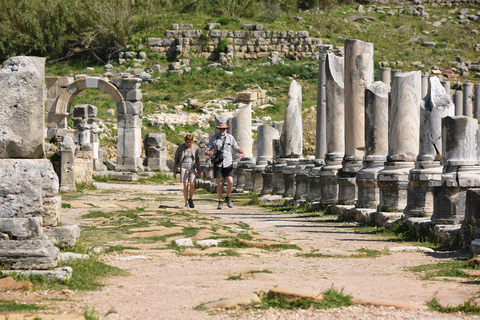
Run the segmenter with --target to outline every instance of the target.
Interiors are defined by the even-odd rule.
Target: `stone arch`
[[[49,109],[48,113],[47,124],[48,128],[68,128],[68,119],[72,102],[81,91],[92,88],[100,89],[108,93],[116,103],[117,111],[118,136],[117,149],[117,171],[138,171],[143,170],[141,155],[142,153],[142,138],[141,133],[143,110],[143,105],[141,101],[142,95],[139,88],[141,84],[142,80],[137,78],[130,78],[114,79],[110,82],[108,79],[97,77],[86,77],[78,79],[69,85],[62,91],[58,95]]]

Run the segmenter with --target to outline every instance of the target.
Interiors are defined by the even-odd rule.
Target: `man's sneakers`
[[[233,206],[232,202],[230,197],[226,197],[227,206],[230,208],[234,207]]]
[[[194,208],[195,207],[193,201],[194,200],[190,198],[189,200],[188,198],[188,203],[190,208]]]
[[[223,202],[221,201],[219,201],[218,204],[217,209],[220,210],[221,210],[223,206]]]

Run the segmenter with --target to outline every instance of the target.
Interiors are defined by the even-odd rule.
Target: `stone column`
[[[480,116],[480,84],[474,84],[474,101],[473,114],[474,118],[475,118],[478,120]]]
[[[441,177],[442,187],[434,189],[434,210],[431,221],[435,224],[460,224],[465,217],[466,195],[468,188],[480,187],[480,167],[478,163],[476,147],[476,140],[478,123],[476,119],[463,116],[455,116],[442,118],[442,145],[444,152],[441,163],[445,166]]]
[[[341,168],[345,150],[345,136],[344,129],[345,123],[344,116],[345,112],[344,103],[344,57],[335,56],[332,52],[327,55],[326,70],[326,88],[327,94],[326,101],[327,111],[326,109],[327,121],[327,152],[325,157],[326,165],[321,168],[320,177],[319,181],[322,189],[321,199],[317,199],[323,204],[334,204],[338,202],[338,193],[337,172]]]
[[[473,117],[473,108],[472,104],[473,90],[473,84],[471,83],[464,83],[463,86],[463,115],[467,116],[468,117]]]
[[[431,77],[429,80],[429,87],[428,94],[422,103],[420,110],[420,138],[419,153],[415,164],[415,168],[410,171],[410,179],[407,191],[407,205],[405,209],[405,215],[419,217],[431,216],[433,213],[433,193],[432,188],[440,186],[441,182],[442,167],[439,161],[442,154],[441,119],[447,116],[453,116],[455,107],[437,77]]]
[[[63,141],[59,146],[61,154],[60,175],[60,191],[69,192],[76,192],[74,170],[74,163],[75,145],[70,137],[64,137]]]
[[[345,40],[345,93],[345,152],[342,169],[338,171],[339,199],[339,204],[354,204],[357,198],[356,177],[357,172],[362,168],[362,163],[365,147],[365,88],[371,85],[374,81],[374,62],[373,57],[374,51],[374,47],[372,43],[368,43],[358,40]]]
[[[407,188],[409,180],[409,172],[414,166],[414,162],[419,152],[420,103],[421,87],[421,71],[415,71],[397,75],[393,78],[390,96],[389,114],[388,149],[387,161],[384,169],[379,172],[378,177],[378,183],[380,190],[380,199],[378,211],[384,211],[388,212],[397,211],[403,211],[406,205],[407,193]]]
[[[317,102],[316,137],[316,159],[324,159],[327,147],[326,146],[326,87],[325,70],[326,54],[321,52],[319,61],[318,80]]]
[[[402,73],[403,73],[403,71],[398,69],[394,70],[392,70],[391,75],[392,79],[391,77],[392,81],[394,77]]]
[[[385,67],[380,67],[379,70],[379,80],[389,86],[390,86],[391,82],[391,68]]]
[[[365,156],[362,169],[358,172],[356,180],[358,191],[358,199],[356,203],[356,208],[376,208],[379,203],[378,172],[384,168],[384,164],[388,151],[388,98],[390,86],[381,81],[377,81],[366,89],[365,96]]]
[[[285,197],[292,197],[295,193],[295,168],[298,163],[298,159],[302,157],[303,147],[303,134],[302,111],[302,88],[300,84],[294,80],[293,80],[290,85],[287,101],[287,106],[285,111],[284,124],[280,138],[280,142],[283,153],[282,159],[283,157],[288,165],[284,169],[282,166],[282,171],[285,182],[285,189],[283,195]],[[276,172],[276,167],[273,171]]]
[[[441,83],[443,87],[445,90],[445,91],[449,98],[451,97],[450,86],[450,81],[441,81]]]
[[[256,164],[253,170],[253,178],[254,182],[253,189],[256,192],[260,193],[263,188],[263,180],[262,173],[267,165],[269,161],[273,160],[273,139],[279,139],[279,133],[276,129],[271,126],[267,125],[262,125],[257,128],[257,147],[258,151]]]
[[[138,78],[126,78],[119,82],[118,88],[125,100],[118,102],[117,107],[118,136],[117,151],[117,162],[116,171],[129,171],[134,172],[143,170],[142,158],[142,135],[141,135],[143,111],[143,105],[141,101],[142,95],[140,88],[142,80]]]
[[[250,105],[247,106],[238,110],[232,119],[232,134],[241,148],[245,155],[243,159],[237,162],[237,179],[236,190],[242,190],[248,185],[247,189],[251,189],[253,186],[252,173],[252,169],[255,164],[253,157],[252,121],[251,115],[252,111]]]
[[[453,95],[453,100],[455,107],[455,116],[459,116],[463,115],[463,92],[460,90],[456,90]]]
[[[272,189],[271,194],[278,195],[282,195],[285,191],[285,182],[283,174],[283,169],[287,164],[287,158],[280,157],[283,153],[281,150],[281,146],[280,139],[276,140],[273,140],[274,152],[274,160],[271,165],[270,169],[268,168],[270,165],[267,166],[265,170],[267,172],[272,172]],[[264,188],[270,184],[265,181],[265,178],[269,179],[269,176],[264,176],[264,184]]]

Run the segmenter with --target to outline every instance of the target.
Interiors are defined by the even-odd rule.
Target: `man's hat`
[[[229,127],[226,122],[219,122],[219,125],[216,126],[217,129],[221,129],[223,128],[228,129]]]

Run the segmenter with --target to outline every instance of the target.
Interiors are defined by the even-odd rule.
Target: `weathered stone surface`
[[[473,106],[472,102],[473,94],[473,84],[471,83],[464,83],[463,86],[463,115],[469,117],[473,117]]]
[[[0,241],[0,263],[4,266],[8,266],[15,269],[51,269],[55,267],[57,263],[57,257],[59,250],[58,248],[54,247],[50,241],[38,239],[39,240],[8,240]]]
[[[389,132],[388,136],[389,142],[389,148],[388,161],[414,161],[419,152],[419,135],[420,119],[419,115],[421,80],[421,71],[412,71],[414,72],[403,73],[395,76],[392,81],[391,98],[389,113]]]
[[[189,238],[185,238],[181,239],[177,239],[172,241],[172,244],[176,246],[183,247],[192,247],[194,246],[193,241]]]
[[[10,276],[0,280],[0,291],[8,291],[25,290],[29,290],[33,288],[33,287],[32,283],[25,281],[17,281],[11,277]]]
[[[234,116],[232,120],[232,129],[233,135],[241,149],[245,154],[244,158],[241,161],[253,162],[253,151],[252,128],[252,112],[250,104],[245,107],[238,110]]]
[[[47,236],[52,243],[56,244],[73,246],[80,235],[80,229],[78,225],[74,224],[63,224],[62,226],[52,227],[44,230],[45,235]]]
[[[453,95],[453,100],[455,107],[455,116],[462,116],[463,114],[463,92],[460,90],[456,90]]]
[[[430,77],[429,80],[428,94],[420,109],[420,143],[419,154],[417,158],[418,161],[426,161],[439,160],[442,153],[442,145],[441,141],[442,131],[441,118],[448,116],[453,116],[455,107],[437,77]]]
[[[300,84],[294,80],[292,80],[289,90],[287,103],[284,120],[284,124],[280,139],[283,152],[282,157],[289,158],[289,157],[298,158],[302,156],[303,148],[303,134],[302,111],[302,88]]]
[[[88,259],[90,256],[87,254],[81,254],[70,252],[60,252],[58,256],[58,261],[61,263],[66,263],[71,262],[75,260],[82,259]]]
[[[0,159],[0,218],[9,218],[16,217],[20,218],[25,217],[39,216],[42,209],[42,199],[45,197],[50,197],[58,194],[58,178],[53,169],[51,162],[46,159]]]
[[[0,218],[0,232],[7,235],[9,237],[5,240],[13,239],[18,240],[39,239],[43,238],[42,224],[42,220],[39,218]]]
[[[316,159],[324,159],[325,155],[327,151],[327,134],[326,127],[327,129],[326,108],[326,57],[325,53],[321,53],[319,60],[318,76],[317,99],[317,107],[316,138]]]
[[[257,165],[261,165],[266,166],[267,162],[273,159],[273,139],[279,139],[280,135],[278,130],[269,125],[262,125],[257,128]]]
[[[70,279],[74,270],[70,267],[61,267],[63,268],[58,268],[51,270],[2,270],[2,275],[6,275],[13,274],[21,275],[26,277],[35,276],[42,276],[46,278],[59,280],[64,281]]]
[[[13,57],[4,62],[0,67],[0,85],[1,89],[0,94],[0,126],[2,129],[2,135],[0,139],[0,158],[28,158],[32,159],[44,157],[45,153],[44,148],[44,130],[45,76],[44,72],[45,58],[31,57],[21,57]]]
[[[65,137],[59,148],[61,153],[60,180],[60,190],[67,192],[76,192],[75,183],[74,159],[75,151],[75,146],[73,141],[71,137]]]
[[[206,240],[201,240],[197,241],[197,245],[201,247],[212,247],[212,246],[216,247],[220,242],[219,240],[209,239],[204,239]]]
[[[208,303],[202,306],[209,310],[214,309],[237,309],[254,304],[261,302],[257,294],[249,294],[241,296],[235,298],[227,299],[219,301]]]
[[[332,53],[327,54],[326,73],[326,89],[327,95],[326,99],[327,133],[327,152],[326,159],[343,158],[345,150],[344,117],[344,58],[336,56]]]
[[[477,164],[476,145],[477,121],[468,117],[458,116],[450,117],[448,116],[442,119],[442,151],[443,149],[442,162],[443,165],[473,165]]]
[[[353,40],[349,39],[345,41],[345,99],[344,103],[345,107],[345,159],[350,160],[361,161],[364,155],[365,143],[365,137],[364,133],[365,123],[365,113],[364,109],[365,101],[365,89],[374,82],[374,63],[373,59],[374,49],[373,43],[369,43],[358,40]]]

